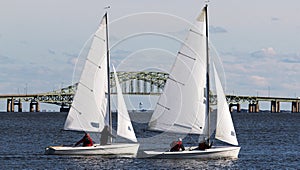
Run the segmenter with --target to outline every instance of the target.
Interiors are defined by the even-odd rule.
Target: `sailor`
[[[207,138],[203,138],[203,139],[199,144],[197,148],[194,150],[203,150],[211,148],[211,144],[209,144],[209,142]]]
[[[75,146],[77,146],[81,143],[83,143],[83,146],[93,146],[93,142],[92,139],[89,134],[85,132],[85,133],[84,137],[75,144]]]
[[[178,138],[178,141],[174,141],[171,143],[171,147],[170,151],[172,152],[177,151],[181,151],[179,150],[184,151],[185,150],[184,145],[182,143],[182,139],[180,138]]]

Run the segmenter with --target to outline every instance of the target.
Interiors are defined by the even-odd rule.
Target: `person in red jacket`
[[[180,138],[178,138],[178,141],[174,141],[171,143],[171,147],[173,147],[169,150],[172,152],[177,151],[181,151],[179,150],[184,151],[185,149],[182,143],[182,139]]]
[[[77,146],[81,143],[83,143],[83,146],[93,146],[93,142],[92,139],[89,134],[85,132],[85,133],[84,137],[75,144],[75,146]]]

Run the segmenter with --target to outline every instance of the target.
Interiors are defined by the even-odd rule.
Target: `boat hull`
[[[143,157],[155,158],[172,159],[172,158],[177,159],[217,159],[224,158],[237,159],[240,149],[240,147],[230,146],[216,146],[209,149],[203,150],[192,150],[192,149],[197,147],[192,147],[189,149],[184,151],[172,152],[166,151],[168,152],[148,151],[144,151]]]
[[[107,145],[102,145],[96,144],[92,146],[81,147],[63,146],[50,146],[45,149],[45,154],[48,155],[111,155],[129,157],[136,157],[138,150],[139,146],[140,145],[136,143],[128,144],[118,143],[115,143]]]

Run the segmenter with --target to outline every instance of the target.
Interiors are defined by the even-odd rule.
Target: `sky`
[[[106,10],[109,14],[109,21],[111,56],[111,61],[119,71],[136,71],[155,70],[168,72],[173,64],[175,56],[188,29],[195,20],[206,2],[199,0],[166,0],[162,1],[156,0],[125,0],[121,1],[113,0],[90,0],[86,1],[62,0],[1,0],[0,5],[0,82],[0,94],[38,93],[51,91],[74,83],[80,73],[80,62],[84,61],[84,57],[90,37],[96,30]],[[226,77],[226,88],[225,93],[239,95],[294,97],[300,96],[300,81],[299,77],[300,69],[300,19],[297,14],[300,1],[294,0],[279,1],[265,0],[210,0],[209,7],[210,42],[217,52],[223,64]],[[104,8],[110,6],[109,10]]]

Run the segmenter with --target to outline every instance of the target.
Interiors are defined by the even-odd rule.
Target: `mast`
[[[209,79],[210,81],[209,74],[209,55],[208,38],[209,34],[208,23],[208,5],[206,4],[204,8],[205,13],[205,17],[206,33],[206,100],[206,114],[208,117],[208,143],[210,143],[210,103],[209,105],[210,99],[209,93],[210,91],[210,84]]]
[[[111,134],[112,132],[112,121],[111,104],[111,100],[110,83],[110,59],[109,44],[108,39],[109,41],[108,37],[109,39],[108,32],[108,16],[106,11],[105,15],[106,29],[106,39],[107,61],[107,82],[108,88],[107,86],[108,94],[107,98],[108,102],[108,107],[109,123],[109,130]],[[112,137],[109,138],[109,139],[112,144]]]

